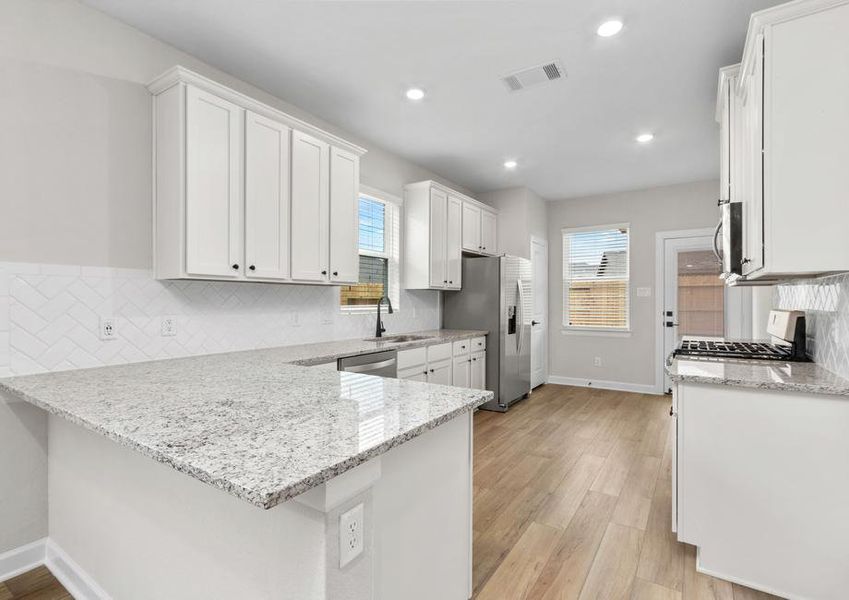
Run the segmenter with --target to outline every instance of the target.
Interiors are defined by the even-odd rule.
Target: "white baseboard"
[[[44,538],[11,550],[0,555],[0,582],[10,579],[45,564],[54,576],[76,600],[110,600],[110,596],[73,560],[54,542],[48,538]]]
[[[30,570],[40,565],[44,564],[45,554],[45,550],[47,538],[41,539],[0,554],[0,582],[5,581]]]
[[[581,387],[589,387],[609,390],[630,392],[648,394],[658,394],[656,387],[652,384],[637,384],[625,382],[585,379],[552,375],[548,376],[548,383]]]

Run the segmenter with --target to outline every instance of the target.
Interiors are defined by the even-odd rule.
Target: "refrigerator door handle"
[[[524,291],[522,279],[517,279],[518,293],[518,305],[517,310],[519,314],[517,316],[517,354],[521,354],[521,349],[523,340],[524,318]]]

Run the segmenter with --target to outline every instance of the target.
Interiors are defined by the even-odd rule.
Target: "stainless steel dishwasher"
[[[337,363],[337,370],[393,378],[397,376],[397,350],[389,350],[349,357],[340,358]]]

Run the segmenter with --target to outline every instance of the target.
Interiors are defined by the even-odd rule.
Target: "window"
[[[625,225],[606,226],[563,230],[563,325],[567,328],[618,331],[629,330],[629,227]]]
[[[357,308],[374,307],[382,296],[389,296],[393,304],[394,308],[398,309],[398,268],[400,219],[398,205],[380,198],[377,193],[373,194],[361,193],[359,200],[359,284],[340,287],[340,304],[344,309],[353,310]]]

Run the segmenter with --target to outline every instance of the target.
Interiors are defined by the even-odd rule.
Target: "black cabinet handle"
[[[232,267],[232,269],[237,270],[239,269],[239,265],[237,264],[233,264]]]
[[[323,275],[327,275],[327,271],[326,270],[322,270],[321,273]]]
[[[250,265],[249,268],[251,271],[255,271],[256,269],[255,265]]]
[[[473,357],[472,360],[475,361],[477,360],[476,357]]]
[[[532,327],[533,326],[540,324],[540,322],[538,321],[532,320],[531,323]]]
[[[428,374],[428,371],[426,370],[422,373],[426,375]]]
[[[434,371],[434,369],[430,369],[430,373],[433,373]]]
[[[333,276],[338,276],[338,271],[333,271]]]
[[[453,281],[450,281],[447,283],[452,284],[453,284]]]

